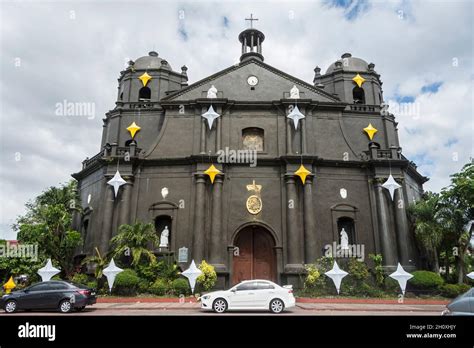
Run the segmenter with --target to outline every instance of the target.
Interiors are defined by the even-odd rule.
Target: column
[[[196,186],[195,195],[194,220],[193,247],[193,258],[196,264],[200,263],[204,257],[205,229],[205,197],[206,179],[206,175],[202,173],[196,173],[195,176],[195,188]]]
[[[286,198],[287,213],[287,217],[286,221],[287,223],[286,229],[287,241],[287,269],[292,270],[296,268],[300,268],[303,262],[303,258],[300,246],[300,241],[297,222],[297,197],[295,179],[294,174],[285,174],[287,200]],[[290,199],[293,203],[293,207],[290,207]]]
[[[121,197],[119,211],[118,224],[118,228],[123,224],[130,224],[130,213],[131,197],[132,185],[131,178],[124,178],[128,182],[121,187],[121,191],[119,194]],[[114,236],[118,233],[118,229],[112,233]]]
[[[395,191],[394,199],[395,221],[397,229],[397,239],[399,250],[399,260],[402,265],[414,265],[414,256],[412,252],[413,241],[410,237],[409,226],[405,205],[406,203],[404,197],[403,190],[403,186]]]
[[[301,154],[306,154],[307,150],[306,141],[306,118],[304,118],[300,120],[301,124]]]
[[[312,263],[316,260],[318,248],[317,249],[316,231],[314,214],[313,205],[313,196],[312,191],[313,177],[308,175],[304,187],[304,234],[305,256],[306,263]]]
[[[286,124],[286,148],[287,146],[286,152],[287,154],[291,154],[293,153],[292,144],[291,122],[293,122],[292,120],[286,117],[286,115],[285,114]],[[287,111],[285,108],[285,112]]]
[[[109,247],[109,243],[112,235],[112,223],[114,207],[114,203],[115,197],[114,190],[112,186],[106,184],[105,189],[104,200],[105,198],[104,206],[104,210],[102,218],[102,227],[100,243],[99,249],[104,255],[108,251]]]
[[[200,153],[202,154],[206,153],[206,133],[207,121],[205,118],[201,117],[201,127],[200,146]],[[205,108],[203,107],[201,111],[202,111],[201,114],[206,112]]]
[[[225,244],[222,226],[222,197],[223,179],[223,175],[217,175],[212,186],[212,212],[211,229],[210,252],[210,256],[209,261],[217,270],[221,271],[225,270],[224,258],[223,254],[225,251]]]
[[[386,194],[382,191],[386,190],[377,182],[375,191],[376,189],[377,210],[379,226],[379,232],[381,249],[384,263],[385,266],[396,266],[397,262],[397,252],[396,239],[392,232],[390,228],[390,216],[386,200],[384,196]]]

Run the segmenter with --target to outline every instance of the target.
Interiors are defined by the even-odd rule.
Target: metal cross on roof
[[[244,20],[249,21],[250,21],[250,28],[253,28],[253,21],[258,21],[258,19],[257,18],[253,18],[253,13],[252,15],[251,13],[250,18],[247,18]]]

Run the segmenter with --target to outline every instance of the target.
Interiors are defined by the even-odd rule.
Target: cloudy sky
[[[244,19],[252,13],[259,18],[256,26],[266,34],[263,50],[266,63],[312,83],[314,66],[319,65],[323,71],[346,51],[375,64],[375,68],[382,76],[385,100],[389,100],[399,123],[399,135],[405,156],[417,163],[419,171],[430,178],[425,189],[437,191],[449,184],[449,175],[459,170],[473,155],[473,4],[469,1],[272,1],[221,1],[203,1],[184,2],[174,1],[4,1],[0,3],[1,50],[0,113],[0,238],[15,238],[10,226],[16,217],[24,212],[24,204],[48,187],[68,181],[71,173],[79,171],[83,158],[95,155],[99,150],[103,114],[114,107],[117,91],[117,77],[129,59],[136,59],[154,49],[176,70],[186,63],[191,83],[238,62],[240,52],[237,36],[247,25]],[[90,102],[95,108],[95,115],[56,115],[57,102]]]

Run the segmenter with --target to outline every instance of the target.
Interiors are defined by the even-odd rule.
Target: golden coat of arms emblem
[[[255,215],[261,212],[263,205],[262,201],[260,197],[260,192],[263,186],[259,185],[255,185],[255,179],[252,184],[246,186],[248,191],[250,191],[256,193],[250,196],[249,196],[246,202],[246,205],[247,211],[251,214]]]

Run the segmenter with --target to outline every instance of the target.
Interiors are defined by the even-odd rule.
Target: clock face
[[[247,81],[250,86],[254,86],[258,84],[258,78],[255,76],[252,76],[248,77]]]

